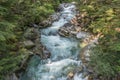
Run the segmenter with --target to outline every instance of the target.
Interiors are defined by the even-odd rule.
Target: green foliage
[[[42,6],[38,6],[29,10],[29,11],[24,14],[27,14],[24,18],[25,18],[28,23],[32,23],[37,22],[38,23],[48,17],[48,15],[49,15],[54,12],[53,8],[51,4],[45,4]],[[30,14],[28,14],[28,13],[29,13]],[[44,17],[43,18],[43,16],[44,16]]]
[[[25,50],[24,47],[19,43],[24,39],[20,36],[22,36],[22,33],[24,33],[24,30],[29,27],[29,25],[36,23],[39,23],[45,19],[52,13],[54,12],[53,1],[54,0],[49,0],[49,2],[44,1],[46,0],[41,1],[43,0],[0,0],[0,80],[4,80],[3,78],[8,74],[12,73],[17,69],[20,67],[18,65],[20,64],[22,57],[22,55],[25,55],[23,50]]]
[[[41,7],[41,4],[38,2],[37,2],[33,4],[27,1],[22,1],[24,2],[19,3],[16,8],[15,10],[16,10],[20,9],[21,11],[20,10],[18,14],[20,14],[21,19],[20,20],[19,22],[21,23],[18,23],[22,25],[20,26],[24,25],[22,26],[27,25],[34,23],[39,23],[45,19],[52,13],[54,12],[54,10],[52,4],[48,3],[44,3]]]
[[[119,6],[120,1],[118,0],[114,1],[106,0],[99,1],[101,0],[86,0],[86,2],[82,0],[81,1],[80,12],[86,12],[87,14],[91,19],[91,25],[90,23],[89,28],[93,31],[91,32],[97,33],[102,32],[104,34],[109,34],[113,33],[113,29],[116,27],[119,27],[120,25],[118,24],[120,19],[119,16],[120,18],[119,11],[120,7],[119,9],[120,4]]]
[[[4,58],[1,60],[0,61],[1,65],[0,63],[0,72],[1,70],[0,74],[4,74],[9,73],[17,69],[19,67],[15,65],[18,65],[19,60],[18,62],[19,58],[20,57],[10,56],[8,58]],[[6,65],[7,65],[7,66],[6,67]]]
[[[93,69],[95,72],[96,73],[105,77],[107,76],[111,77],[109,76],[114,76],[116,72],[119,72],[117,71],[116,70],[116,66],[112,66],[118,62],[114,63],[114,61],[117,61],[117,58],[115,58],[119,56],[117,55],[118,56],[114,55],[117,54],[113,52],[109,53],[111,52],[107,53],[106,50],[105,52],[101,46],[99,46],[95,47],[92,51],[91,56],[91,60],[90,65],[94,67]]]
[[[0,41],[4,41],[8,39],[13,38],[15,37],[12,31],[13,31],[13,28],[16,27],[12,24],[8,22],[4,21],[2,22],[0,22],[0,31],[1,29],[0,34]],[[11,34],[11,35],[10,36],[10,34]]]
[[[105,36],[100,39],[99,40],[99,45],[98,45],[94,48],[93,49],[91,53],[91,60],[90,65],[93,66],[93,69],[96,73],[101,75],[105,77],[109,76],[110,77],[115,75],[116,74],[120,73],[120,41],[120,35],[119,37],[120,30],[118,30],[120,27],[120,0],[80,0],[80,6],[79,6],[81,14],[86,13],[87,17],[91,20],[89,25],[85,26],[86,27],[93,33],[96,34],[102,33]],[[116,29],[117,27],[117,31]]]

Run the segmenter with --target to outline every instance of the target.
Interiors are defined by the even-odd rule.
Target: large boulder
[[[30,49],[36,46],[35,45],[31,40],[30,40],[25,41],[23,42],[25,47],[28,49]]]
[[[66,23],[63,27],[60,28],[58,33],[62,36],[71,36],[75,34],[76,34],[75,26],[70,23]]]
[[[67,28],[62,27],[64,28],[60,28],[58,32],[59,34],[60,35],[65,37],[69,36],[69,31],[65,29]]]

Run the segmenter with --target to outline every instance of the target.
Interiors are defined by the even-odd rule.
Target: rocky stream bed
[[[22,62],[22,63],[20,71],[23,70],[21,74],[18,69],[19,74],[17,76],[19,76],[19,79],[17,78],[15,74],[12,74],[12,76],[11,80],[93,80],[92,79],[90,75],[92,73],[93,73],[92,69],[89,68],[88,64],[90,60],[89,58],[90,56],[89,51],[90,53],[90,48],[95,46],[95,43],[98,44],[97,39],[102,35],[100,34],[95,36],[85,30],[85,28],[83,28],[83,24],[85,23],[81,23],[81,25],[77,23],[77,19],[80,19],[85,16],[84,15],[80,16],[77,14],[79,14],[76,9],[75,3],[64,3],[59,6],[59,10],[48,18],[48,20],[42,22],[38,25],[34,24],[32,25],[34,26],[26,30],[25,34],[24,32],[25,41],[23,42],[24,46],[28,49],[27,55]]]

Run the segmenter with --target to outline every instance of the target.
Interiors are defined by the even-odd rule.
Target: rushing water
[[[53,23],[51,27],[44,29],[41,30],[41,41],[44,46],[51,52],[51,58],[46,60],[42,60],[42,62],[38,56],[36,56],[32,57],[32,58],[26,71],[22,77],[22,79],[20,80],[68,80],[67,78],[69,73],[75,71],[76,68],[81,66],[81,61],[77,59],[77,54],[78,56],[79,52],[80,49],[78,45],[79,43],[80,42],[73,38],[69,38],[61,37],[58,33],[58,29],[64,25],[64,24],[69,22],[75,15],[76,13],[75,9],[76,9],[75,5],[71,4],[61,4],[61,6],[63,9],[64,10],[60,11],[60,19],[58,21],[54,22]],[[88,80],[86,79],[82,79],[82,74],[80,73],[75,73],[73,80]]]

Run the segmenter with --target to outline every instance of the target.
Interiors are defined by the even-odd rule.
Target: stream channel
[[[82,71],[77,70],[82,64],[81,60],[77,59],[79,58],[77,57],[80,51],[79,43],[80,41],[75,38],[68,38],[60,36],[58,33],[59,28],[63,26],[64,24],[69,23],[72,18],[77,14],[76,11],[76,6],[74,4],[70,3],[65,3],[60,5],[62,9],[60,12],[59,10],[60,16],[59,20],[52,23],[52,26],[49,27],[41,30],[40,33],[41,31],[40,37],[41,35],[41,41],[42,45],[44,45],[51,53],[51,57],[49,59],[43,60],[40,59],[39,56],[33,56],[30,61],[28,66],[24,74],[22,75],[21,80],[87,80],[87,79],[82,77]],[[70,72],[74,73],[74,75],[72,79],[70,79],[68,74],[70,74]]]

